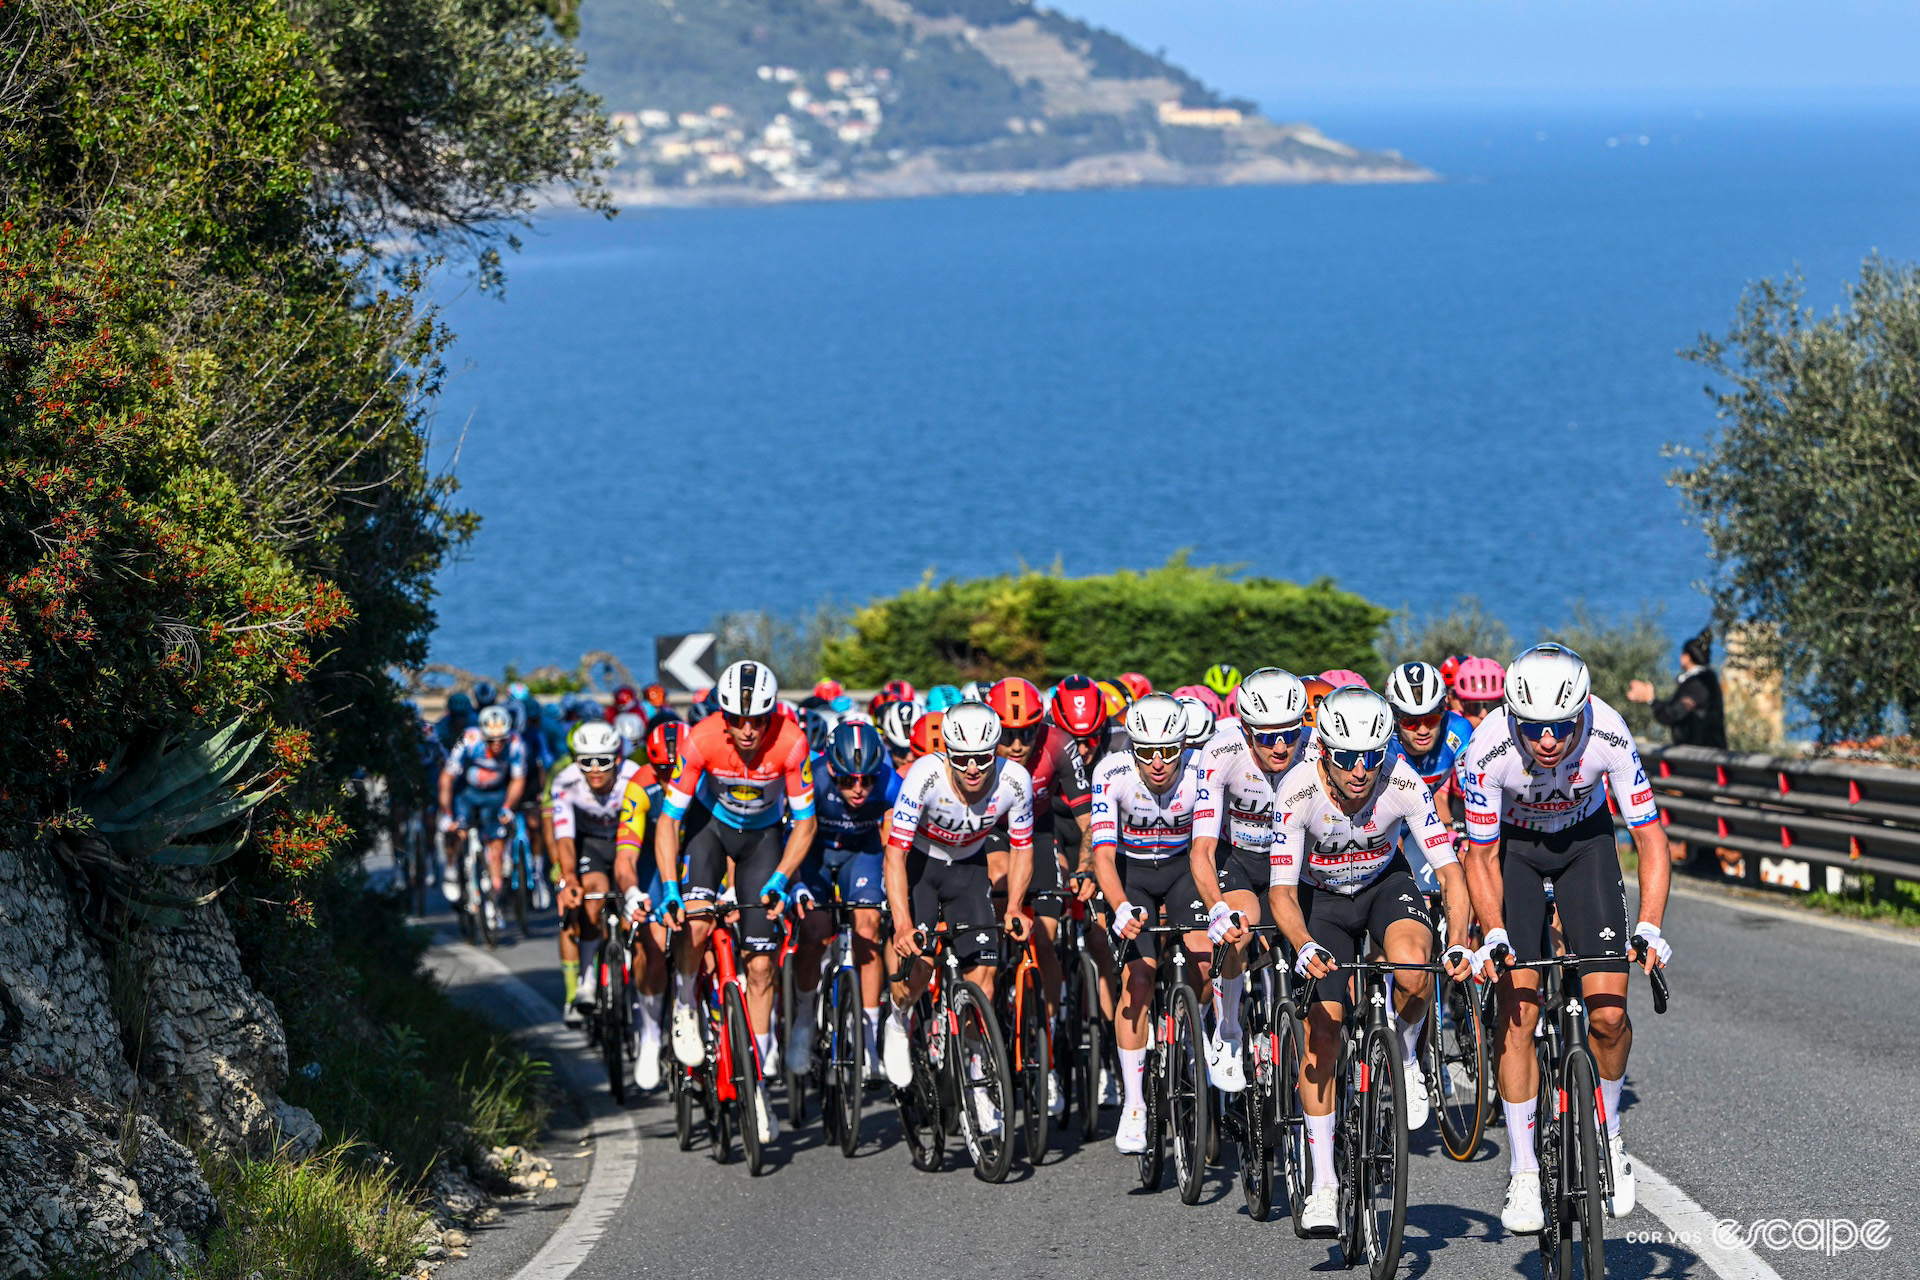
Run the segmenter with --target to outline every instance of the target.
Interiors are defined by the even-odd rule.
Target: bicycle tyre
[[[843,1156],[851,1158],[858,1147],[865,1078],[865,1030],[858,983],[851,972],[842,971],[837,975],[834,991],[834,1030],[832,1041],[831,1097],[829,1105],[834,1113],[838,1140]]]
[[[498,909],[489,871],[483,853],[475,858],[475,872],[474,883],[478,886],[473,895],[473,907],[478,932],[488,950],[496,949],[499,943]]]
[[[1183,983],[1173,988],[1171,1016],[1172,1033],[1163,1058],[1167,1123],[1172,1140],[1176,1181],[1183,1204],[1196,1204],[1204,1188],[1212,1106],[1207,1077],[1204,1024],[1198,999],[1193,989]]]
[[[732,1135],[727,1103],[720,1099],[718,1089],[718,1066],[716,1057],[709,1059],[703,1079],[706,1115],[711,1141],[710,1156],[716,1163],[725,1164],[731,1161]]]
[[[925,1018],[921,1013],[914,1016],[910,1051],[913,1067],[911,1084],[904,1088],[896,1087],[895,1092],[903,1133],[914,1168],[924,1173],[939,1170],[943,1161],[945,1139],[937,1096],[938,1084],[927,1052],[923,1033]]]
[[[1029,971],[1022,983],[1017,1003],[1020,1009],[1019,1048],[1019,1082],[1022,1104],[1023,1134],[1028,1162],[1037,1167],[1042,1163],[1048,1147],[1051,1116],[1048,1109],[1048,1080],[1052,1058],[1051,1030],[1038,973],[1037,969]]]
[[[1537,1239],[1543,1280],[1569,1280],[1572,1270],[1572,1249],[1567,1230],[1564,1137],[1558,1102],[1560,1091],[1554,1065],[1546,1060],[1544,1050],[1536,1046],[1539,1075],[1539,1087],[1536,1104],[1535,1143],[1539,1171],[1544,1226]]]
[[[1422,1060],[1429,1077],[1444,1151],[1452,1160],[1464,1162],[1474,1158],[1484,1134],[1488,1111],[1484,1081],[1488,1071],[1486,1033],[1472,982],[1459,982],[1443,973],[1437,975],[1435,997],[1426,1032],[1426,1050]]]
[[[1275,1144],[1280,1176],[1280,1188],[1290,1210],[1296,1238],[1311,1238],[1302,1218],[1311,1183],[1311,1163],[1299,1086],[1304,1050],[1302,1025],[1290,1003],[1283,1002],[1276,1010],[1275,1095],[1274,1109],[1279,1133]]]
[[[796,1129],[804,1123],[806,1113],[805,1090],[800,1075],[789,1067],[788,1053],[798,1021],[800,994],[798,990],[793,954],[779,964],[780,1071],[790,1126]]]
[[[510,852],[512,863],[512,895],[516,929],[522,941],[531,937],[529,919],[530,895],[531,857],[523,826],[516,833]]]
[[[737,1124],[750,1175],[759,1176],[764,1168],[764,1138],[756,1118],[755,1095],[760,1087],[759,1072],[753,1050],[753,1037],[738,984],[728,983],[723,992],[723,1012],[729,1045]]]
[[[957,1033],[950,1038],[946,1064],[960,1133],[974,1165],[976,1178],[997,1184],[1005,1180],[1012,1163],[1010,1119],[1013,1113],[1013,1080],[998,1016],[982,990],[974,982],[963,980],[953,992],[950,1008]],[[989,1134],[982,1128],[972,1093],[972,1085],[984,1086],[990,1101],[998,1108],[1001,1120],[997,1134]],[[978,1067],[980,1079],[971,1079],[969,1067]]]
[[[1572,1127],[1574,1140],[1568,1152],[1570,1162],[1569,1187],[1578,1199],[1570,1226],[1577,1229],[1580,1239],[1580,1253],[1587,1280],[1603,1280],[1605,1273],[1604,1236],[1607,1214],[1602,1173],[1603,1153],[1595,1095],[1597,1086],[1595,1065],[1585,1052],[1576,1052],[1568,1056],[1566,1093],[1577,1120]]]
[[[1092,956],[1082,954],[1076,967],[1079,975],[1076,1069],[1078,1074],[1078,1100],[1081,1112],[1080,1127],[1083,1142],[1092,1142],[1098,1135],[1101,1094],[1100,1075],[1103,1064],[1103,1019],[1100,1003],[1099,968]]]
[[[627,1038],[620,1013],[626,998],[624,966],[612,939],[604,939],[595,963],[603,970],[595,997],[595,1016],[605,1069],[611,1094],[616,1104],[624,1106],[627,1099]]]
[[[1243,1039],[1243,1073],[1246,1085],[1241,1094],[1243,1129],[1239,1146],[1240,1180],[1249,1216],[1256,1222],[1264,1222],[1271,1212],[1273,1197],[1273,1160],[1267,1146],[1273,1094],[1272,1062],[1262,1062],[1261,1046],[1271,1044],[1265,1033],[1250,1031]]]
[[[1391,1280],[1397,1271],[1404,1235],[1409,1164],[1405,1103],[1406,1087],[1399,1039],[1389,1028],[1376,1026],[1368,1033],[1365,1059],[1368,1089],[1361,1101],[1361,1201],[1363,1251],[1369,1262],[1372,1280]]]
[[[693,1114],[693,1101],[687,1069],[675,1060],[668,1075],[669,1091],[673,1096],[675,1115],[675,1136],[678,1149],[684,1152],[691,1149],[694,1137]]]

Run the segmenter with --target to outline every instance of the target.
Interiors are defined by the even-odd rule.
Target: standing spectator
[[[1724,749],[1727,745],[1721,686],[1717,675],[1708,664],[1711,658],[1711,628],[1706,628],[1682,645],[1680,660],[1681,676],[1673,696],[1657,700],[1652,684],[1643,680],[1631,680],[1627,696],[1630,701],[1649,704],[1655,720],[1670,727],[1674,745],[1696,745]]]

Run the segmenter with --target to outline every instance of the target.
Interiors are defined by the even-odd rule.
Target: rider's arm
[[[896,937],[909,936],[914,929],[906,867],[908,848],[890,837],[885,848],[883,866],[883,883],[892,915]]]
[[[528,763],[524,743],[515,737],[508,748],[509,764],[509,778],[502,811],[510,815],[517,809],[527,784]]]
[[[695,795],[698,783],[705,770],[705,761],[691,733],[682,733],[680,753],[662,789],[662,803],[655,836],[655,858],[663,883],[677,883],[680,879],[681,832],[680,825]]]
[[[1111,906],[1117,909],[1127,898],[1117,868],[1118,825],[1116,806],[1110,787],[1104,779],[1095,778],[1090,808],[1090,825],[1088,838],[1092,849],[1092,868],[1101,891]]]
[[[563,887],[570,889],[578,884],[576,830],[573,806],[556,780],[550,791],[552,820],[554,835],[554,858],[561,875]]]
[[[777,869],[790,880],[807,857],[818,829],[813,780],[805,735],[796,735],[796,747],[785,774],[786,797],[792,821],[784,852]]]
[[[1207,753],[1202,756],[1202,767],[1205,773],[1196,794],[1190,850],[1190,868],[1195,887],[1203,906],[1210,911],[1222,899],[1218,887],[1217,851],[1226,803],[1225,773],[1210,762]]]
[[[1306,852],[1305,809],[1282,810],[1276,806],[1274,822],[1274,838],[1269,851],[1270,876],[1269,899],[1277,928],[1297,953],[1312,941],[1298,898],[1299,865]]]
[[[623,894],[627,889],[638,887],[640,882],[638,867],[644,844],[650,805],[645,786],[636,778],[629,781],[623,796],[616,836],[616,852],[614,872],[616,886]]]
[[[1034,819],[1031,781],[1015,781],[1016,798],[1007,818],[1010,848],[1007,876],[1007,909],[1010,914],[1020,910],[1032,880],[1034,851],[1033,838]]]
[[[1659,928],[1662,924],[1669,891],[1671,866],[1668,844],[1653,797],[1653,792],[1636,749],[1629,745],[1618,760],[1609,767],[1607,782],[1622,816],[1627,823],[1637,856],[1640,899],[1638,919]]]
[[[1406,816],[1410,838],[1441,886],[1442,898],[1448,921],[1448,943],[1465,945],[1471,923],[1471,902],[1464,873],[1453,848],[1453,835],[1429,792],[1406,761],[1400,760],[1393,767],[1406,770],[1410,780],[1416,783],[1412,790],[1418,801]]]
[[[454,755],[450,753],[447,758],[447,763],[440,773],[438,783],[438,791],[439,807],[443,814],[451,815],[455,783],[458,775],[454,765]]]

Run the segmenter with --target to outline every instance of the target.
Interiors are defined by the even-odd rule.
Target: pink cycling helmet
[[[1333,687],[1356,686],[1371,688],[1366,679],[1357,672],[1347,669],[1332,669],[1321,673],[1320,678]]]
[[[1223,715],[1225,704],[1218,694],[1208,687],[1201,685],[1187,685],[1174,690],[1173,695],[1176,699],[1191,697],[1199,700],[1217,719]]]
[[[1452,686],[1454,694],[1463,701],[1499,701],[1505,697],[1505,671],[1497,661],[1481,657],[1467,657],[1460,665],[1453,679]]]

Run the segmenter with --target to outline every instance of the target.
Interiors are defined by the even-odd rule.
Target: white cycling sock
[[[774,1033],[770,1032],[755,1035],[762,1062],[770,1062],[774,1060],[776,1047]]]
[[[1537,1099],[1531,1098],[1517,1104],[1501,1099],[1506,1122],[1511,1174],[1538,1172],[1538,1163],[1534,1145]]]
[[[1335,1115],[1330,1113],[1323,1116],[1304,1114],[1304,1120],[1312,1167],[1312,1190],[1338,1187],[1334,1163],[1334,1140]]]
[[[1233,977],[1217,979],[1216,1027],[1222,1039],[1236,1040],[1241,1038],[1240,1007],[1245,978],[1244,974]]]
[[[1623,1078],[1611,1080],[1602,1077],[1599,1081],[1606,1115],[1606,1129],[1610,1138],[1618,1138],[1621,1124],[1620,1109],[1624,1082]]]
[[[1124,1096],[1124,1105],[1129,1108],[1144,1108],[1143,1086],[1145,1063],[1148,1050],[1119,1048],[1118,1052]]]
[[[866,1050],[870,1059],[877,1058],[879,1029],[882,1012],[879,1006],[863,1008],[866,1032]]]
[[[1396,1016],[1395,1020],[1399,1035],[1403,1052],[1403,1061],[1410,1069],[1416,1064],[1419,1038],[1426,1021],[1425,1013],[1410,1023]]]
[[[660,1036],[658,997],[640,993],[635,1002],[635,1012],[640,1039],[643,1044],[657,1042]]]
[[[695,1003],[697,980],[697,975],[675,974],[675,991],[677,1002],[682,1005],[690,1007]]]

